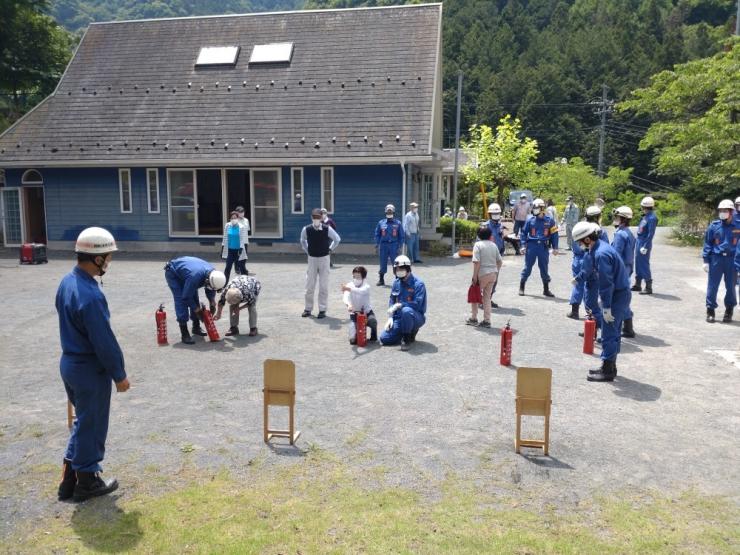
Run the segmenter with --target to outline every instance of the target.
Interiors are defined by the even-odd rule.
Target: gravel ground
[[[339,256],[331,273],[329,316],[323,320],[301,318],[305,261],[293,256],[254,257],[248,266],[264,284],[259,301],[259,335],[188,347],[178,343],[173,303],[161,269],[169,255],[119,255],[103,285],[111,309],[113,326],[123,348],[132,387],[127,394],[114,394],[105,469],[121,481],[121,496],[153,492],[172,486],[164,478],[179,475],[185,465],[200,472],[227,469],[238,477],[256,462],[275,465],[298,460],[309,449],[322,449],[355,466],[384,468],[390,482],[422,490],[451,471],[491,489],[535,492],[537,502],[564,505],[613,491],[658,489],[670,494],[693,487],[702,492],[740,499],[738,424],[740,420],[740,324],[704,323],[705,276],[697,250],[668,245],[668,230],[660,229],[653,257],[655,295],[633,297],[637,338],[623,341],[618,378],[613,384],[588,384],[585,374],[599,359],[581,353],[580,323],[567,318],[571,255],[567,252],[551,261],[553,299],[543,298],[536,268],[524,298],[516,295],[523,257],[507,256],[495,298],[502,307],[494,312],[491,331],[463,325],[469,309],[465,302],[471,271],[469,261],[430,258],[413,270],[427,283],[429,302],[427,322],[408,354],[395,347],[352,348],[347,342],[347,318],[338,288],[356,263],[365,262],[373,279],[378,268],[373,260]],[[18,266],[15,251],[0,251],[0,292],[6,317],[0,320],[0,405],[3,417],[0,423],[0,540],[30,521],[72,513],[73,505],[55,502],[55,487],[67,435],[65,397],[58,369],[59,345],[54,296],[60,278],[73,267],[68,256],[57,255],[45,266]],[[553,367],[553,402],[550,458],[532,450],[522,457],[513,453],[515,367],[499,366],[499,329],[509,318],[514,329],[513,365]],[[297,365],[297,427],[303,431],[296,448],[262,443],[262,362],[267,358],[291,358]],[[168,311],[171,346],[157,347],[153,312],[163,300]],[[381,314],[390,288],[373,287],[373,301]],[[226,318],[218,323],[223,334],[229,325]]]

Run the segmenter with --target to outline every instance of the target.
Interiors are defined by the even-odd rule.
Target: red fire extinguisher
[[[510,320],[501,331],[501,341],[500,364],[504,366],[509,366],[511,363],[513,331],[510,326]]]
[[[584,322],[583,347],[583,353],[588,354],[593,354],[594,350],[594,344],[596,333],[596,322],[591,312],[588,312],[587,318]]]
[[[219,341],[221,339],[211,314],[209,310],[206,309],[204,305],[201,305],[201,312],[203,321],[210,341],[212,342]]]
[[[367,346],[367,316],[364,311],[356,312],[356,341],[358,346],[363,347]]]
[[[159,308],[155,313],[155,317],[157,333],[157,341],[158,345],[168,345],[167,328],[167,315],[164,309],[164,305],[160,304]]]

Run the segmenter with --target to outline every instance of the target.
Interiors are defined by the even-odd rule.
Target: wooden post
[[[264,423],[263,427],[264,441],[268,442],[272,437],[287,437],[292,446],[298,438],[300,431],[295,431],[294,424],[295,389],[295,365],[292,361],[284,360],[267,359],[264,363],[264,386],[263,390],[264,398]],[[289,411],[289,430],[279,430],[271,429],[269,425],[269,408],[271,406],[287,406]]]

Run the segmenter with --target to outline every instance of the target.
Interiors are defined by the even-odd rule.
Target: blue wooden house
[[[441,3],[398,7],[308,11],[133,21],[91,24],[54,92],[0,136],[0,166],[5,245],[30,241],[47,242],[51,248],[69,248],[81,229],[94,224],[111,230],[124,249],[156,250],[212,248],[220,239],[229,212],[237,205],[245,205],[254,247],[283,251],[296,250],[300,228],[309,222],[312,207],[326,207],[336,221],[347,251],[364,252],[371,246],[374,227],[388,202],[395,204],[400,214],[411,200],[421,204],[422,233],[432,237],[437,223],[442,174]]]

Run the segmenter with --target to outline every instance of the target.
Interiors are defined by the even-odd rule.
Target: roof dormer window
[[[277,63],[290,63],[293,52],[293,42],[287,43],[275,43],[256,45],[254,47],[248,64]]]
[[[205,47],[201,48],[196,62],[196,67],[213,66],[234,66],[237,60],[240,48],[239,46],[226,46],[222,47]]]

